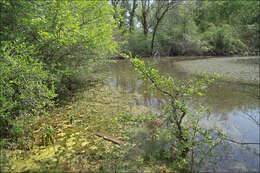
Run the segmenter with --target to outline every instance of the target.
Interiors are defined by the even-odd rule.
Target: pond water
[[[220,127],[228,134],[229,138],[244,142],[260,142],[259,135],[259,125],[256,124],[255,120],[259,121],[259,114],[260,110],[259,105],[259,97],[258,97],[243,91],[249,86],[247,84],[227,82],[228,81],[219,81],[207,88],[205,97],[195,97],[191,100],[198,100],[202,103],[211,107],[211,113],[205,119],[208,125],[215,125]],[[162,105],[166,102],[165,98],[159,94],[152,94],[149,89],[150,85],[148,82],[143,82],[138,76],[128,61],[124,60],[118,60],[117,63],[113,63],[109,65],[109,84],[114,91],[119,89],[135,97],[135,100],[132,104],[132,106],[139,105],[147,106],[158,111]],[[208,170],[220,172],[221,171],[245,171],[250,172],[254,171],[258,172],[260,170],[259,163],[259,145],[239,145],[232,143],[228,143],[228,150],[224,152],[225,151],[221,149],[217,152],[222,153],[215,166],[203,167],[199,168],[202,170]],[[174,62],[181,60],[177,58],[157,58],[155,59],[147,59],[144,61],[156,61],[157,63],[156,68],[163,74],[171,75],[175,78],[180,79],[190,78],[192,75],[187,73],[177,65]]]

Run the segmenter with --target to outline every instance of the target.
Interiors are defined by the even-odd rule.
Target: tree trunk
[[[155,35],[157,31],[158,25],[160,23],[157,23],[154,28],[152,36],[151,47],[151,54],[153,55],[154,52],[153,51],[154,47],[154,43]]]
[[[163,0],[161,3],[161,1],[157,1],[158,5],[157,3],[157,8],[155,16],[156,20],[156,22],[154,23],[156,23],[154,27],[152,37],[151,48],[151,52],[153,55],[154,51],[153,53],[154,49],[153,51],[154,47],[154,42],[157,30],[160,23],[162,19],[168,11],[173,4],[168,2],[167,4],[164,4]]]
[[[143,17],[142,15],[143,19],[143,28],[144,36],[147,37],[148,33],[148,26],[146,18],[146,14],[147,13],[143,12]]]
[[[159,24],[164,16],[168,10],[167,8],[163,13],[157,20],[156,24],[153,30],[152,40],[151,45],[151,52],[153,55],[154,41],[155,37]]]
[[[134,29],[134,21],[135,11],[137,7],[137,5],[136,0],[133,0],[132,8],[130,14],[129,26],[129,30],[131,33]]]
[[[150,11],[150,0],[142,0],[141,2],[142,8],[141,23],[142,23],[144,36],[147,37],[148,33],[148,26],[149,28],[147,18],[148,14]]]

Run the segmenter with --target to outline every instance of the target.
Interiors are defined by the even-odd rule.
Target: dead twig
[[[100,133],[96,133],[95,135],[103,138],[104,139],[112,142],[119,145],[123,145],[126,143],[122,141],[114,138],[115,137],[108,136],[104,134]]]

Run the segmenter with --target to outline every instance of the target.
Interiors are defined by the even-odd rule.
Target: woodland
[[[200,127],[199,120],[207,108],[201,107],[190,111],[186,101],[195,94],[201,96],[206,87],[221,77],[217,74],[210,75],[206,74],[203,78],[196,78],[185,81],[179,81],[170,76],[164,76],[151,64],[144,63],[142,58],[178,56],[246,56],[259,55],[260,43],[260,8],[259,0],[224,1],[202,0],[126,0],[94,1],[82,0],[0,0],[0,126],[1,172],[9,171],[19,158],[9,153],[18,151],[24,155],[29,153],[45,151],[49,156],[52,148],[64,147],[51,162],[44,162],[42,158],[38,158],[39,164],[35,164],[31,159],[26,169],[18,166],[15,171],[44,171],[48,170],[59,171],[90,171],[111,172],[155,170],[159,172],[169,171],[180,172],[196,172],[199,164],[203,163],[204,159],[197,158],[196,153],[212,154],[213,149],[222,143],[226,136],[221,131]],[[124,95],[119,102],[118,113],[109,110],[112,106],[105,105],[100,107],[91,108],[84,116],[89,118],[81,118],[81,110],[87,111],[86,101],[105,102],[107,93],[95,85],[105,85],[97,74],[97,69],[104,68],[108,62],[125,58],[136,70],[142,79],[149,82],[152,89],[164,95],[169,101],[162,107],[160,116],[155,113],[142,113],[138,116],[125,111],[128,104]],[[131,151],[135,145],[132,141],[130,128],[142,127],[142,123],[148,125],[152,142],[158,141],[163,136],[168,136],[164,140],[168,147],[160,150],[159,154],[153,154],[138,156],[136,162],[131,161],[126,153],[138,153],[138,150]],[[76,144],[76,153],[72,151],[65,157],[67,148],[74,146],[74,141],[82,140],[80,144]],[[122,139],[116,139],[102,135],[96,136],[97,129]],[[122,140],[129,144],[119,150]],[[84,127],[91,129],[84,132],[86,136],[80,136]],[[68,138],[63,143],[57,140],[63,136]],[[124,159],[129,160],[129,164],[125,166]],[[118,145],[109,143],[117,140]],[[99,88],[93,92],[89,88]],[[85,154],[76,154],[84,150]],[[75,159],[73,163],[68,161]],[[84,94],[85,100],[81,98]],[[104,109],[102,113],[97,112]]]

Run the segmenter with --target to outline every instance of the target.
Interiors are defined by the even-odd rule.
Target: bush
[[[63,96],[69,94],[73,87],[71,86],[73,82],[80,82],[75,80],[75,76],[78,76],[79,69],[83,66],[87,68],[100,62],[103,62],[104,58],[113,53],[117,45],[113,38],[113,34],[115,34],[115,22],[113,18],[113,13],[111,5],[104,1],[72,1],[68,0],[58,1],[22,1],[3,1],[0,6],[1,14],[0,39],[5,41],[19,38],[28,43],[35,46],[32,58],[37,59],[44,64],[44,68],[53,76],[55,88],[55,92],[63,99]]]
[[[203,88],[207,87],[211,83],[220,76],[217,74],[212,76],[206,75],[202,78],[192,79],[181,81],[175,79],[170,76],[160,76],[159,71],[154,68],[154,64],[146,64],[139,59],[124,55],[124,57],[128,58],[142,78],[151,82],[152,88],[157,90],[168,98],[162,109],[162,113],[157,115],[157,120],[153,121],[149,126],[153,131],[154,136],[152,140],[156,140],[166,142],[165,147],[160,151],[156,151],[160,154],[153,154],[160,146],[155,146],[152,152],[148,151],[148,155],[145,155],[145,160],[155,158],[169,160],[172,164],[173,168],[179,172],[194,172],[194,166],[199,163],[203,163],[204,157],[214,156],[213,149],[214,149],[223,142],[225,135],[215,127],[207,128],[200,123],[200,121],[208,110],[208,108],[203,106],[199,103],[195,103],[200,106],[188,107],[188,100],[196,94],[202,96]],[[161,129],[156,132],[157,127]],[[201,156],[197,153],[203,154]]]
[[[216,55],[226,55],[239,54],[243,54],[247,49],[246,45],[240,40],[239,35],[238,35],[233,27],[227,24],[225,24],[222,26],[215,26],[214,24],[210,24],[209,28],[208,29],[204,34],[203,32],[203,38],[207,43],[206,47],[205,47],[208,52],[211,52]]]
[[[0,60],[0,117],[5,119],[8,118],[13,119],[24,114],[30,114],[35,115],[45,113],[45,108],[49,105],[53,104],[53,99],[57,96],[54,92],[54,88],[50,79],[50,74],[43,69],[43,64],[38,61],[33,59],[31,56],[34,50],[34,46],[28,46],[24,43],[21,44],[17,43],[6,42],[2,42],[2,48],[1,52],[2,56]]]
[[[127,53],[130,51],[133,55],[141,56],[145,57],[146,56],[150,56],[151,54],[151,37],[149,34],[146,38],[143,33],[144,32],[138,31],[135,32],[130,34],[126,36],[127,44],[124,45],[122,52]]]

